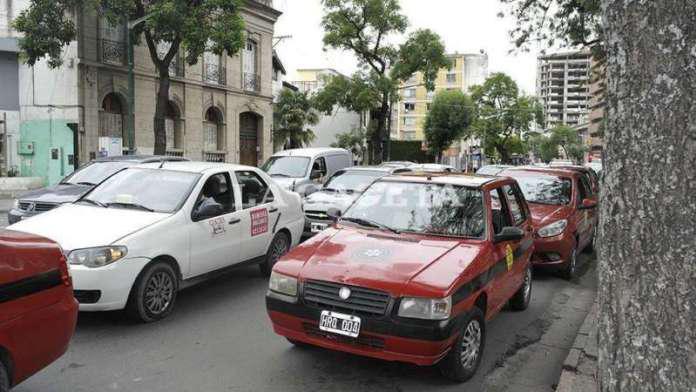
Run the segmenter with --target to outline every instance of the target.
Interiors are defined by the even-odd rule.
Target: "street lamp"
[[[153,16],[152,13],[128,22],[127,23],[127,52],[128,74],[128,106],[129,114],[127,127],[129,152],[131,155],[135,153],[135,122],[134,111],[135,91],[134,68],[134,44],[133,29],[139,24],[144,22]]]

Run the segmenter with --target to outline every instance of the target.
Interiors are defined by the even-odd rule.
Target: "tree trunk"
[[[166,125],[165,120],[169,99],[170,78],[168,66],[160,65],[159,74],[159,84],[154,121],[154,155],[166,155]]]
[[[696,384],[696,218],[696,31],[696,2],[680,0],[602,0],[608,52],[607,93],[608,120],[605,137],[604,179],[600,199],[599,286],[599,373],[602,391],[693,391]]]
[[[386,123],[389,113],[389,101],[386,95],[378,112],[377,120],[378,122],[376,131],[372,134],[372,164],[381,164],[386,158],[384,154],[385,151],[384,146],[386,139],[391,135],[385,135],[387,128]]]

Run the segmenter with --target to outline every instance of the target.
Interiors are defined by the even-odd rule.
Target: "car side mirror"
[[[334,222],[336,222],[341,218],[342,214],[341,210],[337,208],[329,208],[327,211],[327,216]]]
[[[319,170],[313,170],[310,175],[310,179],[312,180],[316,180],[322,178],[323,175],[321,171]]]
[[[596,208],[598,204],[596,201],[589,199],[584,199],[578,209],[583,210],[592,209]]]
[[[508,241],[515,241],[520,240],[524,237],[525,233],[521,228],[517,227],[508,226],[503,228],[500,233],[496,234],[494,237],[494,242],[496,243]]]
[[[193,217],[193,221],[199,221],[219,216],[223,214],[224,212],[223,206],[221,204],[214,202],[202,203],[194,212]]]

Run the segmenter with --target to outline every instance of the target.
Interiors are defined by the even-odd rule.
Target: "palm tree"
[[[319,114],[314,108],[310,97],[307,92],[294,91],[286,88],[281,92],[276,105],[277,126],[274,131],[274,142],[277,147],[290,148],[301,148],[307,146],[315,139],[315,135],[313,131],[306,127],[316,125],[319,121]]]

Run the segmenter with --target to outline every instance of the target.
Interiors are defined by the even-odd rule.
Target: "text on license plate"
[[[312,222],[311,225],[311,232],[315,233],[320,232],[326,229],[329,226],[326,224],[320,223],[316,223]]]
[[[355,338],[359,335],[361,323],[361,319],[359,317],[328,311],[322,311],[319,324],[320,331],[321,330],[334,333]]]

